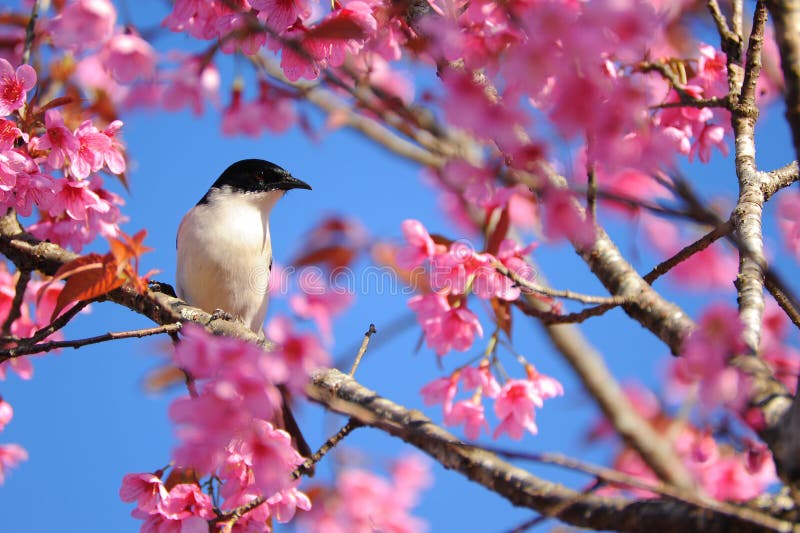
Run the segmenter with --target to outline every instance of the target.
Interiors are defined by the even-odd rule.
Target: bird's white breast
[[[187,213],[181,223],[178,234],[177,293],[190,304],[210,312],[220,308],[246,323],[254,331],[260,331],[266,314],[268,301],[268,286],[272,253],[269,229],[269,214],[284,192],[278,191],[245,194],[225,189],[212,191],[207,203],[197,205]]]

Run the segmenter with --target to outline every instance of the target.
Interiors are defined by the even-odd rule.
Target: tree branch
[[[382,430],[415,446],[431,456],[446,468],[454,470],[505,498],[514,505],[529,508],[576,526],[623,531],[673,532],[677,530],[719,532],[789,531],[793,524],[755,513],[729,513],[714,501],[702,506],[669,499],[635,500],[601,497],[572,490],[561,485],[545,481],[501,459],[495,454],[464,443],[448,432],[434,424],[419,411],[409,410],[382,397],[335,369],[322,369],[312,373],[312,380],[306,391],[309,397],[328,408],[356,419],[365,425]]]
[[[769,0],[767,4],[775,29],[775,36],[780,52],[782,70],[786,88],[785,92],[786,116],[792,135],[795,150],[798,160],[800,160],[800,31],[800,3],[796,0]]]

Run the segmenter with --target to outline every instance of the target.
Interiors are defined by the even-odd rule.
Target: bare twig
[[[336,433],[327,439],[320,448],[299,467],[292,473],[292,479],[297,479],[312,469],[313,465],[317,463],[332,449],[337,445],[353,431],[358,428],[364,425],[356,419],[350,418],[346,424]]]
[[[496,270],[513,281],[517,285],[526,291],[542,294],[553,297],[568,299],[590,304],[599,304],[615,306],[622,305],[628,301],[626,298],[612,296],[608,297],[582,294],[567,290],[559,290],[535,283],[520,276],[498,261],[492,264]]]
[[[173,333],[179,331],[181,327],[181,322],[148,328],[118,332],[112,332],[92,337],[74,340],[64,341],[52,341],[35,344],[24,344],[18,347],[4,350],[0,350],[0,363],[13,358],[38,353],[47,352],[55,349],[66,348],[72,348],[76,349],[85,346],[113,340],[132,338],[140,338],[153,335]]]
[[[30,17],[26,26],[24,47],[21,60],[22,64],[26,64],[29,63],[32,48],[35,35],[35,24],[38,17],[39,4],[39,0],[34,0],[32,5]]]
[[[370,324],[369,328],[365,334],[358,352],[351,368],[349,375],[352,377],[360,364],[361,360],[367,349],[371,338],[377,332],[374,324]]]

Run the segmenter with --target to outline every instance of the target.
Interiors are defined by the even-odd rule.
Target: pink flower
[[[113,120],[102,133],[109,139],[110,144],[106,149],[102,150],[103,160],[109,171],[115,174],[122,174],[126,169],[126,164],[124,156],[124,148],[122,143],[116,135],[124,124],[121,120]]]
[[[590,220],[580,214],[574,194],[565,189],[550,188],[543,194],[543,205],[545,213],[542,223],[545,235],[550,239],[567,238],[581,246],[590,246],[595,240],[594,228]]]
[[[160,478],[154,474],[148,473],[140,473],[138,474],[128,474],[124,476],[119,493],[120,499],[125,502],[131,502],[136,501],[138,509],[148,514],[157,513],[162,513],[164,509],[164,504],[169,500],[169,495]]]
[[[106,42],[100,54],[103,66],[108,70],[116,81],[127,85],[138,78],[150,78],[155,74],[156,55],[155,51],[149,43],[137,35],[130,33],[122,33],[114,36]]]
[[[258,18],[266,27],[271,29],[275,33],[279,34],[295,23],[298,18],[302,20],[308,19],[311,14],[311,8],[306,0],[250,0],[250,4],[253,9],[259,11]]]
[[[452,349],[465,351],[472,346],[476,334],[482,337],[483,333],[481,325],[477,317],[464,305],[453,308],[444,296],[436,293],[414,296],[408,302],[409,307],[416,312],[418,321],[422,327],[426,338],[427,345],[435,350],[438,356],[444,355]]]
[[[428,470],[418,462],[414,464],[408,463],[404,466],[394,468],[395,480],[389,480],[364,470],[350,468],[342,471],[337,478],[335,490],[321,491],[315,499],[313,509],[299,516],[304,530],[314,533],[383,531],[400,533],[426,530],[424,522],[411,514],[411,508],[419,499],[419,491],[426,487],[430,476]],[[412,481],[411,476],[417,476]]]
[[[110,0],[76,0],[66,4],[59,15],[49,25],[50,32],[54,45],[59,48],[65,48],[73,50],[82,50],[100,45],[111,37],[116,19],[116,11]]]
[[[80,143],[76,155],[72,160],[69,168],[71,176],[79,180],[85,179],[93,172],[97,172],[103,167],[104,161],[104,154],[111,149],[111,142],[109,137],[100,132],[95,126],[93,126],[90,120],[86,120],[75,130],[74,134]]]
[[[465,390],[471,390],[480,389],[481,395],[491,398],[495,398],[499,393],[501,388],[499,384],[492,373],[488,362],[482,361],[478,367],[467,366],[461,370],[461,374]]]
[[[55,196],[49,210],[51,215],[56,216],[63,213],[75,220],[86,220],[88,215],[89,210],[93,209],[103,211],[108,209],[107,205],[91,190],[89,181],[74,181],[67,178],[62,178],[56,182]]]
[[[17,444],[6,444],[4,445],[0,445],[0,484],[3,484],[5,480],[5,475],[9,468],[13,468],[19,463],[28,459],[28,454],[26,450]]]
[[[352,294],[341,289],[327,286],[322,279],[311,276],[300,277],[300,284],[301,294],[293,295],[288,302],[292,311],[302,318],[312,319],[319,329],[323,339],[327,343],[332,342],[332,318],[342,313],[352,302]]]
[[[699,155],[701,162],[706,163],[710,160],[712,147],[717,147],[723,156],[727,156],[729,149],[725,139],[725,128],[721,126],[706,123],[700,132],[698,139],[692,146],[689,156],[689,160],[692,161],[695,155]]]
[[[464,431],[468,439],[475,440],[479,437],[482,429],[486,429],[488,433],[489,427],[485,417],[483,404],[479,400],[469,399],[456,402],[450,412],[445,414],[444,423],[449,426],[465,425]]]
[[[778,223],[784,245],[789,251],[793,253],[798,260],[800,260],[800,192],[793,189],[782,192],[778,199],[778,206],[777,211]]]
[[[173,111],[181,109],[186,106],[190,107],[195,115],[200,115],[203,110],[203,102],[207,100],[216,101],[220,83],[220,76],[216,66],[212,63],[206,64],[202,58],[192,58],[181,62],[179,67],[174,71],[170,72],[166,77],[168,84],[163,94],[163,104],[165,109]]]
[[[58,110],[52,109],[46,111],[45,118],[46,132],[42,137],[34,138],[31,142],[31,150],[50,150],[47,160],[48,165],[54,169],[59,169],[65,166],[66,163],[76,158],[80,147],[80,142],[75,136],[64,124],[63,118]]]
[[[311,509],[311,501],[306,494],[297,489],[296,485],[299,484],[299,479],[294,486],[285,489],[275,494],[267,500],[266,504],[274,514],[276,520],[280,523],[288,523],[294,518],[297,508],[306,511]]]
[[[397,250],[396,259],[398,265],[402,268],[410,270],[422,265],[426,260],[431,258],[437,252],[437,246],[422,223],[416,220],[408,219],[401,223],[402,231],[407,245]]]
[[[16,123],[5,119],[0,119],[0,152],[12,149],[14,146],[17,139],[22,138],[26,143],[28,140],[28,135],[24,133],[17,127]]]
[[[270,423],[260,420],[254,420],[252,428],[253,432],[248,440],[248,444],[252,455],[252,469],[254,477],[254,484],[262,494],[271,495],[287,488],[291,481],[290,473],[298,466],[302,464],[304,460],[291,444],[291,438],[285,430],[276,430]]]
[[[13,409],[10,404],[1,398],[0,399],[0,431],[2,431],[5,427],[11,420],[13,416]]]
[[[251,15],[247,13],[231,12],[218,17],[215,22],[215,27],[217,32],[221,38],[221,44],[220,49],[227,54],[234,54],[238,48],[245,55],[255,55],[259,50],[267,42],[267,33],[259,29]]]
[[[322,346],[316,336],[306,333],[294,333],[293,324],[287,317],[279,315],[273,318],[268,324],[266,330],[267,337],[278,344],[279,348],[273,354],[284,362],[287,368],[287,379],[286,384],[289,389],[296,394],[302,394],[312,371],[330,364],[330,355]]]
[[[723,304],[715,304],[708,307],[701,318],[698,329],[692,332],[684,342],[682,356],[674,365],[674,378],[678,384],[700,381],[700,395],[703,405],[710,407],[722,404],[737,408],[745,401],[744,395],[747,391],[746,379],[740,371],[728,365],[728,361],[734,356],[747,350],[741,335],[744,328],[735,309]]]
[[[21,107],[26,101],[27,92],[35,86],[37,77],[34,69],[29,65],[25,64],[21,65],[15,70],[12,66],[6,59],[0,58],[0,117],[6,116],[10,114]]]
[[[439,378],[425,385],[420,391],[422,395],[425,405],[431,405],[442,404],[446,416],[452,409],[453,401],[457,391],[457,387],[459,378],[459,374],[455,372],[451,376]]]
[[[202,491],[198,485],[191,483],[181,483],[175,485],[170,489],[164,510],[161,514],[171,520],[184,520],[193,516],[208,520],[215,518],[210,497]],[[207,527],[206,523],[202,524]]]
[[[176,0],[172,11],[164,20],[162,24],[174,32],[186,31],[195,38],[207,40],[218,37],[215,22],[217,18],[228,12],[221,3],[196,0]]]
[[[552,378],[540,374],[532,367],[528,367],[529,379],[512,379],[506,382],[495,401],[494,410],[501,422],[494,432],[495,439],[504,432],[508,432],[510,437],[516,440],[522,439],[524,429],[533,434],[537,433],[538,429],[535,423],[535,409],[543,406],[543,400],[564,394],[561,384]]]

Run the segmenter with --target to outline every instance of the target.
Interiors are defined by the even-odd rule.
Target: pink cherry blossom
[[[181,109],[188,106],[195,115],[201,115],[205,101],[216,102],[220,83],[220,77],[219,72],[213,63],[207,63],[201,58],[192,58],[182,61],[177,69],[165,75],[165,80],[168,84],[162,95],[164,108],[173,111]]]
[[[674,365],[674,377],[676,385],[700,381],[700,399],[706,407],[726,405],[736,408],[742,407],[747,389],[747,379],[739,370],[728,365],[728,361],[735,355],[744,353],[746,347],[741,337],[744,328],[735,309],[724,304],[714,304],[707,308],[700,319],[698,329],[692,332],[684,342],[682,355]]]
[[[453,401],[456,395],[459,378],[459,374],[455,372],[451,376],[439,378],[425,385],[420,392],[422,394],[424,405],[431,405],[442,404],[446,416],[452,409]]]
[[[24,64],[14,69],[10,63],[4,58],[0,58],[0,117],[6,116],[18,109],[25,103],[27,94],[35,85],[37,77],[34,69],[30,65]]]
[[[579,213],[577,201],[573,193],[564,189],[549,188],[543,196],[544,217],[542,222],[545,235],[550,239],[567,238],[581,246],[589,246],[595,241],[594,228],[590,220]]]
[[[76,154],[71,160],[69,169],[71,176],[77,179],[82,180],[86,178],[93,172],[97,172],[103,167],[104,161],[104,154],[108,151],[112,149],[110,139],[95,127],[90,120],[85,120],[73,133],[79,142],[79,146]]]
[[[311,8],[309,4],[306,0],[250,0],[250,4],[252,8],[258,11],[258,19],[267,27],[275,33],[279,34],[285,30],[294,23],[298,18],[302,20],[308,19],[311,14]]]
[[[411,514],[411,508],[419,499],[419,492],[426,487],[430,475],[425,465],[418,462],[401,469],[395,468],[396,479],[390,480],[364,470],[351,468],[342,471],[336,479],[335,490],[320,491],[311,510],[299,516],[303,529],[312,533],[333,532],[341,532],[382,531],[399,533],[425,530],[425,522]],[[413,472],[416,476],[415,483],[409,483],[409,474]]]
[[[135,474],[128,474],[124,476],[119,493],[120,499],[125,502],[131,502],[136,501],[138,509],[147,513],[159,513],[163,512],[165,502],[169,500],[169,495],[160,478],[152,473],[137,473]]]
[[[0,398],[0,431],[2,431],[5,427],[11,420],[13,416],[13,409],[11,405],[7,402],[4,399]]]
[[[227,54],[231,54],[239,50],[245,55],[255,55],[267,41],[267,33],[258,29],[255,18],[249,13],[231,12],[218,17],[215,22],[215,29],[222,39],[220,49]]]
[[[800,192],[792,189],[782,192],[778,199],[777,213],[779,229],[780,229],[784,246],[800,261]]]
[[[330,354],[325,350],[316,336],[308,333],[297,333],[293,331],[293,324],[287,317],[280,315],[271,319],[266,328],[267,337],[278,344],[279,348],[273,354],[284,362],[287,368],[287,379],[286,384],[289,389],[296,394],[302,394],[308,382],[309,377],[312,371],[318,368],[330,365]]]
[[[480,389],[481,395],[491,398],[496,398],[500,391],[501,387],[492,373],[488,361],[483,360],[478,367],[468,366],[461,370],[462,382],[466,390],[473,390]]]
[[[262,494],[274,494],[286,488],[291,480],[290,473],[298,466],[302,464],[304,460],[291,444],[291,438],[287,432],[275,429],[270,423],[256,419],[253,423],[253,432],[249,441],[249,445],[252,456],[252,467],[254,478],[254,483]]]
[[[535,409],[542,407],[544,400],[563,394],[563,389],[560,383],[554,379],[538,373],[533,367],[528,367],[528,379],[512,379],[506,382],[499,393],[494,406],[495,413],[501,421],[500,425],[495,429],[494,438],[498,438],[503,432],[507,432],[511,438],[518,440],[522,438],[524,429],[535,435],[538,431],[535,421]]]
[[[14,467],[19,463],[28,459],[28,454],[26,450],[17,444],[7,444],[3,445],[0,445],[0,485],[4,483],[6,475],[9,469]]]
[[[28,140],[28,135],[20,130],[17,126],[16,123],[5,119],[0,119],[0,152],[12,149],[14,146],[17,139],[22,138],[26,143]]]
[[[484,406],[479,400],[471,399],[457,401],[453,406],[449,413],[446,413],[444,421],[447,426],[456,426],[464,424],[464,431],[467,438],[471,440],[475,440],[479,438],[482,429],[489,430],[489,426],[485,418],[484,410]]]
[[[48,165],[54,169],[61,169],[70,161],[77,157],[80,146],[80,142],[77,138],[64,124],[63,118],[58,110],[52,109],[45,112],[45,124],[46,130],[43,136],[32,139],[31,144],[31,150],[50,150],[47,160]]]
[[[174,32],[181,32],[186,31],[195,38],[206,40],[218,37],[215,22],[217,18],[228,12],[222,3],[197,0],[176,0],[170,13],[164,20],[162,24]]]
[[[422,327],[425,335],[427,345],[435,350],[440,357],[453,349],[460,351],[465,351],[471,347],[476,335],[483,336],[483,331],[477,316],[463,305],[453,308],[442,294],[433,293],[412,297],[408,303],[409,307],[416,312],[418,321]]]
[[[401,227],[403,234],[407,244],[397,250],[396,257],[396,261],[401,268],[410,270],[420,266],[428,259],[430,259],[438,250],[440,251],[444,248],[436,245],[425,227],[420,221],[412,219],[408,219],[402,222]]]
[[[311,501],[306,494],[297,489],[296,485],[300,482],[298,481],[292,486],[276,493],[267,500],[266,504],[273,513],[276,520],[280,523],[289,523],[295,516],[297,509],[307,511],[311,509],[312,505]]]
[[[334,317],[342,313],[352,302],[352,295],[340,288],[327,286],[323,280],[312,275],[300,277],[299,285],[302,293],[293,295],[289,300],[289,304],[293,312],[300,317],[313,320],[319,330],[324,341],[329,344],[333,340],[332,329],[332,321]]]
[[[56,47],[74,50],[81,50],[98,46],[111,37],[116,19],[117,13],[112,3],[108,0],[76,0],[67,3],[58,16],[50,23],[49,28],[53,43]]]
[[[100,54],[101,60],[103,65],[119,83],[128,84],[139,78],[150,78],[155,74],[156,52],[149,43],[134,33],[122,33],[114,36],[106,42]]]

